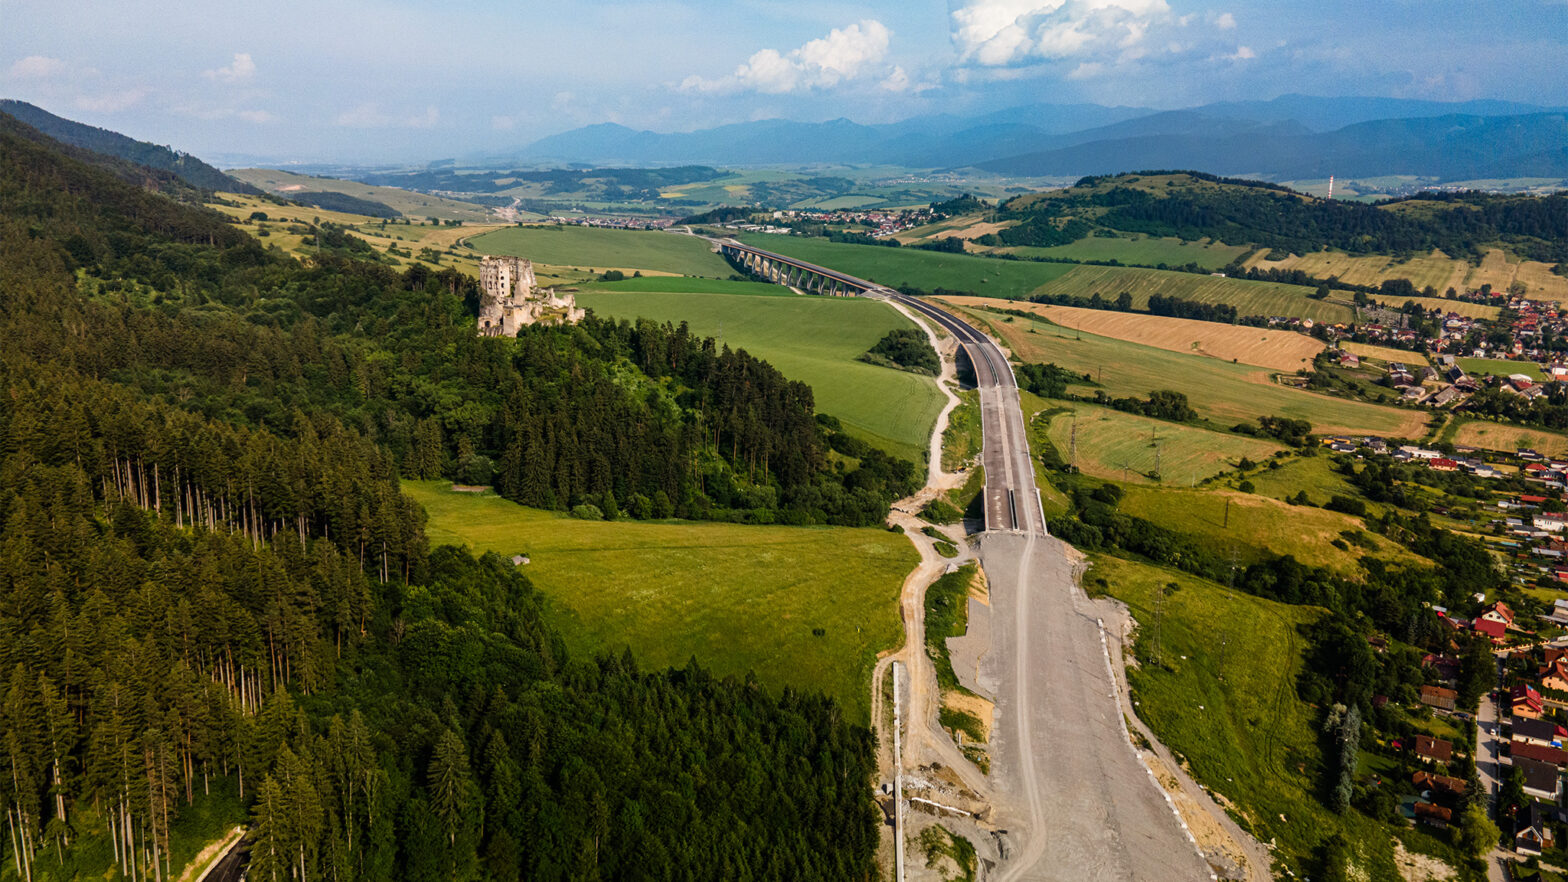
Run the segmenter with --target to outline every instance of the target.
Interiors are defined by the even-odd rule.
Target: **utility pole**
[[[1070,430],[1070,445],[1069,462],[1070,470],[1076,470],[1076,422],[1077,410],[1073,409]]]

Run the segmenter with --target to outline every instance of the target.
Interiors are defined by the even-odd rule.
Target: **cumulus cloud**
[[[951,15],[953,39],[962,61],[995,67],[1038,61],[1068,60],[1098,54],[1139,54],[1152,27],[1174,20],[1166,0],[955,0]]]
[[[899,83],[898,70],[887,71],[883,63],[889,50],[891,31],[879,21],[866,19],[843,28],[836,28],[824,37],[812,40],[786,54],[774,49],[763,49],[754,54],[728,77],[709,79],[694,75],[682,80],[680,87],[683,91],[716,92],[754,91],[766,94],[779,94],[831,87],[867,76],[882,76],[884,86]],[[907,74],[901,79],[907,85]]]
[[[1233,14],[1228,11],[1217,16],[1214,20],[1215,27],[1221,30],[1233,30],[1237,25],[1236,20]]]
[[[434,105],[429,106],[422,112],[401,111],[397,112],[384,112],[376,102],[369,102],[343,112],[337,116],[335,121],[337,125],[350,128],[433,128],[439,121],[439,111]]]
[[[256,72],[256,65],[249,53],[235,53],[232,61],[229,65],[215,69],[204,71],[203,76],[224,83],[239,83],[248,81],[253,78]]]
[[[56,77],[65,72],[67,66],[60,59],[39,55],[31,55],[18,60],[12,64],[8,70],[8,77],[19,79],[46,79]]]

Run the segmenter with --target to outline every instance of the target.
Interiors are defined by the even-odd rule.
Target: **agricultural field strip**
[[[655,271],[712,278],[727,278],[735,272],[722,257],[712,252],[708,243],[699,238],[656,231],[632,231],[573,226],[526,226],[512,227],[475,237],[471,242],[478,253],[525,257],[537,263],[561,267]]]
[[[1114,397],[1146,397],[1152,390],[1171,389],[1185,393],[1199,414],[1226,425],[1263,416],[1285,416],[1309,421],[1318,433],[1354,433],[1396,437],[1419,437],[1426,418],[1422,413],[1337,398],[1277,385],[1264,369],[1155,348],[1083,332],[1070,331],[1036,320],[1006,321],[1007,316],[959,308],[1001,336],[1020,360],[1035,363],[1054,363],[1101,383],[1100,388]],[[1091,392],[1094,386],[1076,386],[1078,392]]]
[[[984,298],[954,296],[941,298],[945,302],[961,306],[1018,309],[1036,314],[1060,326],[1176,352],[1188,353],[1290,372],[1303,368],[1311,369],[1313,357],[1326,346],[1320,340],[1292,331],[1260,328],[1170,317]]]

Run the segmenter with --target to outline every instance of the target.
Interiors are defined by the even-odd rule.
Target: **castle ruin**
[[[480,280],[481,296],[478,323],[479,336],[515,336],[521,327],[538,323],[574,323],[583,318],[585,311],[577,307],[572,294],[557,295],[554,289],[538,288],[531,260],[514,257],[499,257],[483,256],[480,263]]]

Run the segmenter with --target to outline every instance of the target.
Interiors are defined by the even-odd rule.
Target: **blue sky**
[[[239,3],[228,0],[0,0],[0,95],[32,101],[53,112],[208,156],[360,161],[447,157],[519,146],[547,134],[600,121],[670,132],[771,117],[887,122],[922,113],[986,111],[1026,103],[1095,103],[1174,108],[1221,100],[1267,99],[1286,93],[1395,96],[1446,100],[1498,98],[1552,105],[1568,105],[1568,0],[1316,0],[844,0],[630,0],[623,2],[285,0]]]

